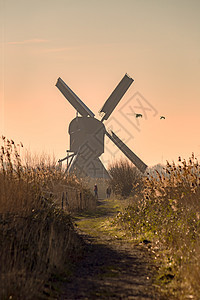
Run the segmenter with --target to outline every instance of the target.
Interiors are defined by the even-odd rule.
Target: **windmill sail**
[[[115,133],[111,131],[111,134],[109,134],[106,130],[106,134],[114,143],[126,156],[126,157],[130,159],[133,164],[143,173],[144,173],[147,167],[147,165],[135,154],[123,143],[121,139],[114,134]]]
[[[104,115],[101,121],[107,120],[110,115],[113,111],[123,96],[128,89],[131,84],[132,84],[133,80],[133,79],[126,74],[125,75],[112,93],[105,103],[101,110],[100,109],[100,114],[104,113]]]
[[[68,156],[58,162],[61,162],[66,159],[71,158],[70,163],[68,160],[68,167],[67,171],[71,172],[75,172],[81,176],[89,176],[93,178],[109,178],[109,176],[99,157],[104,151],[104,139],[105,133],[113,142],[125,155],[143,174],[148,166],[124,144],[113,132],[109,133],[106,130],[103,121],[108,119],[111,114],[134,80],[126,74],[119,83],[103,106],[100,112],[102,115],[102,120],[100,121],[94,118],[94,114],[79,98],[67,85],[61,78],[58,78],[56,86],[64,96],[79,113],[82,117],[77,117],[71,121],[69,128],[70,140],[70,152],[73,152],[72,156]]]
[[[95,115],[80,99],[67,85],[63,80],[59,77],[57,81],[56,86],[65,97],[71,104],[80,114],[80,115],[85,116],[85,117],[89,115],[90,117],[94,117]]]

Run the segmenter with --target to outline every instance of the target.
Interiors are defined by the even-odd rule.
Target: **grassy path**
[[[82,236],[86,243],[86,248],[84,257],[78,264],[70,281],[64,283],[64,291],[60,299],[64,300],[81,299],[141,299],[163,299],[157,292],[153,284],[153,279],[155,272],[155,268],[153,264],[148,250],[146,246],[134,243],[124,237],[122,232],[111,228],[108,224],[109,218],[116,213],[119,207],[115,200],[100,200],[95,214],[85,214],[74,217],[79,232]]]

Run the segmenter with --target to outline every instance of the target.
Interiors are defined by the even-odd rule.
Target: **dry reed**
[[[121,226],[137,240],[150,244],[156,261],[159,261],[160,270],[157,282],[175,295],[179,299],[191,298],[200,299],[200,288],[199,284],[200,280],[200,187],[200,166],[193,153],[189,161],[179,159],[177,164],[168,162],[165,168],[160,172],[156,171],[154,175],[150,174],[143,178],[144,182],[144,188],[141,193],[132,198],[131,203],[123,212],[119,213],[114,222]]]
[[[36,299],[41,296],[42,288],[45,282],[53,272],[61,272],[66,271],[67,266],[78,256],[80,255],[83,244],[75,231],[70,216],[67,212],[78,209],[87,209],[90,203],[93,209],[95,205],[95,201],[87,189],[83,187],[76,177],[67,175],[63,172],[54,164],[45,164],[44,160],[37,165],[31,166],[27,162],[23,165],[14,141],[2,137],[2,143],[0,155],[1,164],[0,167],[0,276],[0,299]],[[68,206],[61,209],[62,204],[58,195],[71,190],[75,191],[68,199]],[[74,195],[80,195],[81,190],[81,194],[82,204],[74,199]]]

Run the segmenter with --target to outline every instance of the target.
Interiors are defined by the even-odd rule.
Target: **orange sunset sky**
[[[19,142],[32,152],[54,154],[57,159],[64,157],[69,146],[68,124],[76,115],[75,110],[55,86],[58,77],[62,78],[79,97],[95,114],[99,118],[98,112],[126,72],[135,80],[130,88],[105,124],[107,129],[111,128],[149,166],[168,160],[177,160],[179,155],[187,159],[193,152],[200,157],[200,15],[200,0],[100,0],[0,0],[0,134]],[[124,156],[105,138],[106,151],[101,158],[105,164]],[[136,119],[134,113],[142,113],[144,118]],[[161,115],[166,116],[166,120],[160,120]]]

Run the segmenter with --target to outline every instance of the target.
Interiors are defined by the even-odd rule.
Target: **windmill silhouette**
[[[107,171],[99,158],[104,151],[104,142],[105,134],[125,155],[143,174],[148,166],[123,143],[123,142],[113,131],[109,132],[106,129],[103,121],[108,119],[111,114],[134,80],[126,74],[125,75],[111,94],[99,112],[102,118],[101,120],[96,119],[94,114],[81,100],[67,85],[59,76],[56,86],[75,109],[77,113],[75,118],[70,122],[68,131],[70,136],[70,149],[66,152],[68,153],[66,157],[58,161],[61,162],[67,159],[67,169],[70,173],[75,171],[78,175],[85,176],[89,176],[95,178],[108,178],[109,176]]]

